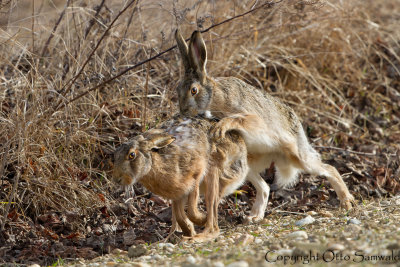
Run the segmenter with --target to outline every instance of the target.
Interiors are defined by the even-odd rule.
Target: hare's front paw
[[[350,197],[352,198],[348,198],[340,201],[340,203],[341,207],[345,209],[345,210],[349,210],[352,209],[353,206],[356,206],[356,204],[355,200],[353,196]]]

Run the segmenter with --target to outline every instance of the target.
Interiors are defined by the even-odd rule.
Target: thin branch
[[[55,24],[51,33],[44,46],[42,50],[41,57],[44,57],[44,53],[45,54],[48,47],[61,21],[65,14],[67,8],[69,7],[70,3],[71,0],[68,0],[64,7],[64,8]]]
[[[102,41],[108,33],[114,24],[118,19],[131,5],[137,1],[138,0],[131,0],[117,15],[108,27],[100,38],[96,45],[93,49],[80,69],[76,75],[70,80],[65,84],[61,90],[61,92],[64,90],[64,92],[62,94],[64,97],[66,94],[71,88],[74,83],[83,71],[86,66],[89,62],[89,61],[92,57],[100,45]],[[55,109],[58,110],[58,109],[62,102],[62,100],[59,100],[61,101],[57,104]],[[68,89],[64,89],[69,83]]]
[[[374,157],[379,155],[376,153],[371,153],[356,151],[345,149],[337,147],[327,146],[313,146],[316,148],[328,149],[333,150],[348,152],[348,153],[360,155],[367,156],[372,156]]]
[[[86,39],[97,18],[103,6],[104,6],[105,0],[102,0],[100,4],[96,8],[96,12],[94,16],[89,22],[89,24],[85,31],[84,39]]]
[[[154,56],[144,60],[122,71],[115,76],[87,90],[75,97],[68,101],[65,105],[61,105],[61,103],[57,105],[55,111],[57,111],[75,101],[86,95],[92,91],[96,90],[104,86],[114,80],[120,77],[126,73],[138,67],[159,57],[163,55],[176,48],[177,46],[175,45],[159,53]],[[228,19],[224,20],[221,22],[213,25],[206,29],[202,31],[202,33],[207,32],[212,29],[227,23],[238,18],[240,18],[256,11],[265,7],[270,8],[284,0],[280,0],[276,2],[268,2],[263,4],[244,13],[240,14]],[[187,41],[191,38],[187,38],[186,41]]]

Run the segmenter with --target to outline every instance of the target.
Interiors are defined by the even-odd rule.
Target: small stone
[[[170,243],[165,243],[165,247],[169,248],[173,248],[176,246],[174,244]]]
[[[128,255],[130,258],[139,257],[148,254],[149,251],[145,244],[141,244],[136,246],[131,246],[128,251]]]
[[[390,201],[386,200],[383,200],[379,203],[383,206],[387,206],[390,205]]]
[[[243,246],[247,246],[249,244],[254,241],[254,236],[253,236],[249,234],[244,234],[237,239],[239,240],[236,240],[235,244]]]
[[[313,211],[309,211],[308,213],[307,211],[307,214],[313,216],[317,215],[317,212]]]
[[[212,267],[224,267],[225,266],[223,262],[217,261],[212,263]]]
[[[355,218],[352,218],[348,220],[347,223],[347,224],[351,224],[360,225],[361,224],[361,220],[360,222],[359,220]]]
[[[126,230],[123,234],[123,243],[124,245],[129,246],[133,245],[135,243],[136,235],[133,228]]]
[[[293,250],[291,249],[281,249],[277,251],[276,252],[277,255],[287,256],[291,256],[293,252]]]
[[[354,224],[351,224],[347,225],[344,229],[344,231],[350,234],[356,234],[361,231],[361,227],[358,225]]]
[[[152,267],[148,264],[143,262],[133,262],[132,264],[131,262],[131,267]]]
[[[336,243],[328,245],[328,250],[331,250],[342,251],[346,248],[341,244]]]
[[[386,247],[388,250],[395,250],[400,249],[400,243],[392,243],[390,244]]]
[[[310,224],[314,222],[315,220],[312,216],[308,215],[308,216],[302,219],[295,222],[295,225],[298,226],[302,226]]]
[[[228,242],[230,243],[234,243],[235,242],[234,239],[230,238],[228,238]]]
[[[320,211],[319,213],[324,217],[330,218],[334,216],[333,215],[331,212],[327,211]]]
[[[152,258],[157,261],[164,259],[163,258],[161,255],[157,254],[155,255],[153,255]]]
[[[196,259],[191,255],[190,255],[186,257],[186,262],[190,264],[195,264],[196,263]]]
[[[123,250],[117,248],[113,250],[112,251],[111,253],[115,255],[119,255],[123,253]]]
[[[245,261],[236,261],[238,262],[233,262],[226,266],[229,267],[247,267],[250,265]]]
[[[132,267],[133,265],[129,263],[120,263],[115,266],[117,267]]]
[[[286,235],[287,238],[302,239],[307,239],[308,237],[307,233],[304,231],[296,231],[291,233],[290,233]]]
[[[280,244],[276,243],[274,243],[269,246],[270,250],[277,250],[281,249],[281,248]]]
[[[107,261],[106,266],[111,267],[115,266],[118,264],[115,262],[108,262]]]
[[[257,237],[254,241],[255,244],[261,244],[262,243],[262,239],[258,238]]]
[[[167,247],[165,250],[170,253],[173,253],[174,251],[174,249],[170,247]]]
[[[29,267],[40,267],[40,265],[36,264],[32,264],[32,265],[27,266]]]

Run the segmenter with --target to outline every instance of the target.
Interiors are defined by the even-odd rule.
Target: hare
[[[121,145],[116,151],[114,157],[113,179],[120,185],[129,185],[139,182],[153,193],[172,200],[173,221],[176,221],[181,228],[185,236],[192,237],[196,234],[192,222],[198,225],[205,225],[204,234],[196,235],[198,239],[216,236],[219,232],[217,207],[222,196],[232,193],[244,182],[248,172],[246,145],[241,137],[236,133],[232,132],[217,141],[210,143],[208,136],[209,131],[213,123],[203,118],[184,119],[177,116],[175,118],[163,123],[162,127],[150,130],[143,134],[135,137],[127,143]],[[199,211],[197,206],[199,195],[200,183],[205,196],[207,217]],[[188,202],[188,214],[185,213],[184,208],[186,201]],[[170,234],[174,231],[176,226],[174,222]]]
[[[209,118],[216,118],[220,119],[210,133],[216,139],[223,138],[227,132],[235,130],[243,137],[247,147],[249,170],[248,179],[255,187],[257,191],[255,203],[247,219],[251,221],[259,221],[263,219],[269,196],[269,186],[259,174],[274,162],[276,169],[276,177],[275,184],[282,187],[294,184],[299,173],[305,172],[326,177],[336,192],[343,207],[349,210],[354,199],[338,172],[334,167],[322,162],[319,155],[308,142],[301,123],[294,111],[288,106],[264,91],[257,89],[241,80],[234,77],[211,78],[206,72],[207,52],[205,44],[199,31],[193,32],[188,46],[178,29],[175,36],[185,72],[177,87],[180,112],[186,116],[202,115]]]

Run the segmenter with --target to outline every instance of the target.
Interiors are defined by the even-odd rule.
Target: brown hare
[[[194,237],[201,240],[216,236],[219,232],[218,223],[218,205],[221,198],[231,193],[244,182],[248,172],[246,145],[240,135],[232,131],[216,142],[209,142],[208,134],[211,127],[215,123],[203,118],[195,118],[187,119],[176,117],[163,123],[160,128],[150,130],[143,134],[137,136],[117,149],[114,156],[114,163],[113,178],[118,184],[127,186],[139,182],[152,192],[168,199],[172,200],[172,207],[173,215],[185,236],[193,237],[195,232],[192,222],[198,225],[205,225],[204,232]],[[207,217],[197,209],[200,183],[205,198]],[[184,210],[185,203],[188,202],[187,215]],[[171,232],[175,230],[176,225],[172,223]]]
[[[206,72],[207,52],[205,44],[199,31],[193,32],[188,46],[177,29],[175,36],[185,71],[184,75],[177,87],[180,112],[186,116],[202,115],[209,118],[216,118],[221,119],[213,129],[211,135],[216,139],[223,138],[227,132],[234,130],[240,133],[246,143],[248,154],[249,173],[247,178],[255,187],[257,191],[256,200],[248,217],[248,221],[259,221],[264,217],[269,195],[269,187],[259,174],[274,162],[276,169],[276,184],[281,187],[291,185],[295,183],[300,172],[305,172],[326,177],[336,192],[343,207],[349,210],[354,199],[338,172],[334,167],[322,162],[319,155],[309,143],[299,120],[297,116],[291,108],[262,90],[257,89],[241,80],[234,77],[211,78]]]

